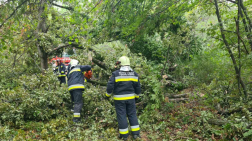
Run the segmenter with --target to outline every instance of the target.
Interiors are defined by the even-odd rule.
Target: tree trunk
[[[241,54],[240,43],[240,37],[239,39],[240,35],[239,30],[240,15],[241,11],[240,13],[241,9],[241,5],[240,7],[241,3],[241,0],[238,0],[238,16],[237,14],[238,17],[236,21],[235,19],[236,25],[236,30],[237,28],[236,32],[237,30],[238,44],[238,54],[240,55],[238,55],[239,69],[238,67],[239,72],[239,76],[241,76],[241,60],[240,62],[241,58]],[[241,82],[241,77],[239,77],[238,80],[238,88],[241,95],[240,82],[241,84],[240,80]]]
[[[41,0],[40,3],[39,12],[38,16],[39,20],[37,28],[37,35],[40,32],[46,33],[47,32],[46,23],[46,17],[45,17],[42,15],[44,11],[45,7],[44,5],[45,5],[46,0]],[[46,51],[45,51],[43,46],[39,44],[40,40],[38,38],[37,43],[37,47],[39,55],[41,67],[42,72],[44,72],[44,70],[48,68],[48,64],[47,59],[48,55]]]
[[[236,74],[236,77],[238,81],[238,84],[240,81],[241,87],[242,85],[244,96],[245,94],[245,99],[247,99],[247,92],[246,87],[239,74],[239,69],[236,62],[235,58],[231,49],[226,39],[226,37],[224,33],[224,29],[221,17],[219,11],[217,0],[213,0],[215,1],[216,13],[218,20],[221,33],[223,40],[224,43],[228,51],[233,63]]]

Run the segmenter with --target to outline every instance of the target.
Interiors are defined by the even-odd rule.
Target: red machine
[[[57,57],[51,59],[50,62],[52,64],[56,64],[56,60],[58,59],[62,62],[67,66],[68,66],[71,60],[69,57],[59,57],[55,56]]]

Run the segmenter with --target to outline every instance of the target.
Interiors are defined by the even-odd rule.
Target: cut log
[[[208,122],[209,124],[221,126],[226,124],[227,122],[228,124],[228,121],[220,119],[209,119]]]
[[[187,93],[185,94],[169,95],[168,97],[171,98],[179,98],[186,97],[190,94]]]
[[[227,115],[229,115],[242,111],[242,108],[241,107],[239,108],[226,111],[219,111],[218,109],[218,114]]]
[[[178,98],[174,99],[169,99],[169,101],[174,102],[184,102],[190,99],[188,98]]]
[[[162,82],[165,86],[170,87],[172,87],[178,83],[176,81],[168,80],[164,80],[166,79],[162,80]]]
[[[176,80],[172,78],[174,77],[170,76],[172,75],[166,74],[162,76],[163,79],[175,81]]]
[[[225,111],[220,111],[222,110],[216,109],[218,110],[218,114],[226,115],[230,115],[238,112],[244,112],[243,109],[243,107],[240,107],[238,108]],[[252,108],[247,108],[247,111],[248,109],[251,113],[252,109]],[[246,108],[245,107],[245,109],[246,109]]]

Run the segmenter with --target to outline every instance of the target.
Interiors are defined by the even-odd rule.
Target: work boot
[[[138,139],[142,137],[139,135],[133,135],[133,136],[134,139]]]

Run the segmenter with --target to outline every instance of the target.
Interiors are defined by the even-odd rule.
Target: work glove
[[[108,99],[112,96],[106,93],[105,94],[105,99],[108,100],[110,100]]]

